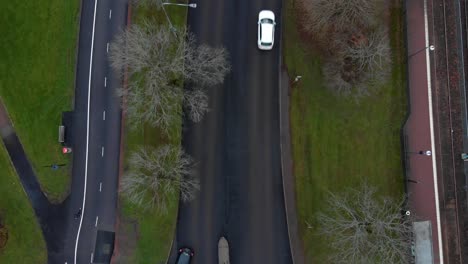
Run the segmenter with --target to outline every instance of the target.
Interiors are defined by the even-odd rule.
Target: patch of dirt
[[[118,218],[117,220],[116,241],[114,249],[114,252],[111,263],[114,264],[125,264],[132,263],[132,258],[134,255],[135,250],[137,246],[139,225],[137,221],[133,219],[123,216],[119,208]]]
[[[5,248],[6,245],[8,240],[8,231],[6,227],[4,226],[2,217],[0,215],[0,251]]]

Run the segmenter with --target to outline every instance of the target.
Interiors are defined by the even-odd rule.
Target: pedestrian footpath
[[[437,156],[434,149],[434,131],[432,115],[432,88],[430,70],[430,58],[433,54],[435,48],[429,44],[429,34],[427,16],[427,0],[417,0],[415,1],[406,1],[407,48],[408,54],[408,77],[409,115],[403,130],[404,142],[404,152],[406,175],[406,184],[409,197],[408,205],[411,213],[419,221],[430,221],[431,227],[432,253],[433,263],[443,263],[443,254],[441,238],[441,230],[436,163]]]
[[[62,251],[63,241],[62,235],[64,226],[63,213],[68,203],[67,199],[61,204],[57,205],[51,204],[42,191],[40,185],[34,172],[33,168],[28,159],[21,143],[15,132],[11,121],[4,105],[0,99],[0,135],[7,151],[24,190],[29,199],[43,233],[47,247],[48,259],[48,263],[60,263],[55,260],[62,258],[60,256]]]

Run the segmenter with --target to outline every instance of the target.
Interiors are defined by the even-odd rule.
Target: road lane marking
[[[111,19],[112,15],[112,10],[110,8],[109,15],[109,19]]]
[[[104,154],[104,146],[102,146],[101,149],[101,155],[103,158]]]
[[[103,191],[102,190],[102,182],[100,182],[99,188],[99,192]]]
[[[92,264],[93,260],[94,254],[92,251],[90,261]]]
[[[431,84],[431,79],[430,62],[429,51],[430,50],[426,49],[426,66],[427,76],[428,92],[429,114],[430,127],[431,141],[431,149],[434,154],[432,157],[432,162],[434,189],[436,209],[437,230],[438,236],[438,241],[439,257],[440,263],[444,263],[443,258],[442,238],[441,229],[440,211],[439,202],[438,184],[437,177],[437,168],[435,150],[434,128],[433,117],[432,97]],[[429,46],[428,26],[427,7],[427,0],[424,0],[424,17],[425,37],[425,41],[426,47]]]
[[[104,84],[105,87],[107,87],[107,77],[105,77]]]
[[[97,227],[98,221],[98,216],[96,216],[95,227]]]
[[[89,77],[88,81],[87,116],[87,120],[86,143],[86,151],[84,183],[83,195],[82,210],[83,213],[80,221],[78,230],[75,244],[74,259],[74,264],[77,264],[77,255],[78,245],[83,219],[86,201],[87,179],[88,173],[88,169],[89,147],[89,143],[90,109],[91,82],[92,76],[92,70],[93,54],[94,44],[95,28],[96,20],[97,0],[95,0],[94,10],[93,25],[91,44],[90,50]]]
[[[106,120],[106,112],[104,109],[103,114],[103,120]]]
[[[106,51],[108,54],[109,50],[109,43],[107,43]]]

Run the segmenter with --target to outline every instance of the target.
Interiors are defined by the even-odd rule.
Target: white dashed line
[[[106,111],[103,111],[103,120],[107,119],[106,118]]]
[[[104,146],[102,146],[101,151],[101,155],[103,158],[104,154]]]
[[[107,43],[106,51],[108,54],[109,50],[109,43]]]
[[[105,87],[107,87],[107,77],[105,77],[104,84]]]
[[[97,215],[95,223],[95,227],[97,227],[98,221],[98,217]]]
[[[99,188],[99,192],[103,191],[102,190],[102,182],[100,182]]]
[[[109,19],[111,19],[112,15],[112,10],[110,8],[109,15]]]
[[[93,262],[94,254],[92,251],[90,260],[91,264]]]

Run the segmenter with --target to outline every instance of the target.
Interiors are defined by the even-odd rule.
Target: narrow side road
[[[83,0],[82,4],[76,79],[73,127],[73,167],[69,210],[66,213],[68,224],[65,235],[66,239],[64,253],[61,263],[109,263],[113,249],[117,204],[117,193],[120,144],[120,130],[121,116],[120,99],[116,93],[116,89],[121,86],[121,81],[112,70],[108,62],[108,44],[119,31],[125,27],[127,10],[127,0]],[[82,212],[78,220],[74,217],[81,207]]]

